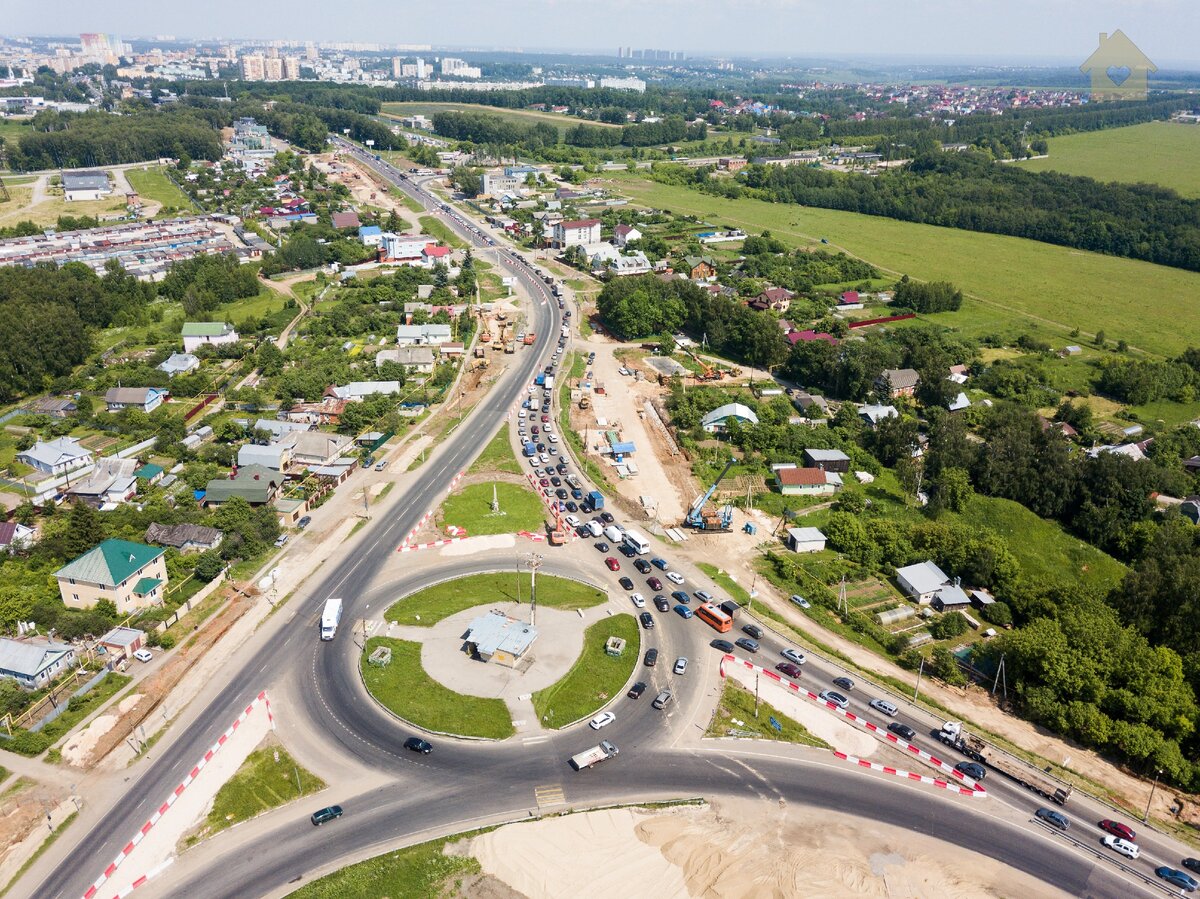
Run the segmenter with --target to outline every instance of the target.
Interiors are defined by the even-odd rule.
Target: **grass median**
[[[469,575],[429,587],[404,598],[391,606],[385,613],[386,619],[402,625],[430,626],[451,615],[476,606],[509,602],[529,602],[529,572],[514,572]],[[606,601],[606,594],[600,589],[572,580],[542,574],[537,580],[538,606],[572,611],[596,606]]]
[[[510,428],[508,424],[503,424],[493,438],[477,458],[468,471],[469,474],[485,472],[501,471],[517,474],[524,473],[513,451],[510,440]]]
[[[438,518],[443,528],[454,526],[464,529],[468,535],[475,536],[516,533],[520,531],[541,531],[545,524],[546,510],[542,500],[530,489],[522,485],[503,482],[486,482],[464,487],[446,499],[439,510]],[[493,499],[498,504],[498,511],[492,511]]]
[[[730,736],[764,738],[825,748],[833,748],[812,734],[802,725],[763,701],[758,704],[757,714],[754,694],[739,684],[726,678],[718,706],[705,736],[714,737]],[[778,731],[772,723],[772,719],[780,725]]]
[[[640,634],[637,622],[632,615],[623,613],[597,621],[586,629],[582,654],[565,676],[553,685],[533,694],[532,701],[539,718],[546,727],[560,728],[589,715],[601,708],[623,689],[640,658]],[[605,650],[607,639],[613,635],[627,640],[624,652],[618,657],[608,655]]]
[[[426,730],[472,737],[503,739],[514,733],[510,711],[502,700],[468,696],[454,692],[431,678],[421,664],[421,643],[374,636],[368,640],[360,664],[367,689],[375,699],[396,715]],[[368,659],[375,648],[390,647],[392,654],[390,664],[382,667],[369,664]]]

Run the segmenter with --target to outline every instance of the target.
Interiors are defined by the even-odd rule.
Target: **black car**
[[[901,738],[907,741],[911,741],[915,738],[916,734],[915,730],[909,726],[902,723],[893,721],[889,723],[887,729]]]
[[[743,633],[756,640],[762,640],[764,635],[763,630],[757,626],[751,624],[747,624],[742,627]]]
[[[854,686],[854,681],[847,677],[838,677],[831,682],[836,686],[848,691],[853,690]]]
[[[644,693],[647,688],[647,683],[639,681],[632,685],[627,693],[627,697],[633,699],[638,699]]]
[[[555,491],[555,495],[558,499],[562,500],[566,500],[568,496],[567,490],[560,488]]]
[[[578,505],[573,501],[568,501],[565,505],[566,510],[571,513],[574,513],[578,511]]]
[[[639,618],[642,628],[648,630],[654,628],[654,623],[653,616],[648,611],[644,611],[639,614]]]
[[[539,453],[544,453],[546,450],[546,445],[539,442],[536,446]]]
[[[297,525],[298,529],[305,529],[311,522],[311,516],[305,515],[298,520]]]
[[[690,603],[691,597],[684,591],[673,591],[670,596],[680,603],[687,605]]]
[[[757,653],[759,650],[759,644],[754,640],[747,637],[742,637],[735,640],[735,645],[742,648],[751,653]]]
[[[651,648],[645,653],[644,660],[645,667],[652,667],[656,666],[659,653],[657,649]]]
[[[429,742],[423,739],[416,737],[409,737],[403,744],[406,749],[423,754],[428,754],[432,752],[433,748]]]
[[[310,819],[313,825],[318,826],[329,821],[339,818],[343,815],[343,809],[337,805],[333,805],[328,807],[321,809],[311,815]]]
[[[630,591],[634,591],[634,584],[630,578],[624,576],[619,579],[619,583],[624,590]]]
[[[646,560],[638,558],[634,563],[634,566],[637,571],[643,574],[647,574],[652,570],[650,564]]]
[[[964,761],[955,765],[954,769],[976,781],[982,781],[986,776],[986,769],[981,765],[975,762]]]
[[[607,512],[602,512],[600,515],[601,520],[606,524],[611,524],[615,521],[614,517],[611,513]]]
[[[734,649],[734,645],[729,641],[721,639],[715,639],[710,642],[710,646],[726,653],[731,653]]]
[[[561,475],[565,475],[568,471],[568,467],[565,463],[559,462],[556,467],[557,472]]]
[[[661,612],[668,612],[670,609],[670,604],[664,595],[659,594],[654,596],[653,601],[656,608]]]
[[[1070,828],[1070,820],[1064,815],[1058,811],[1046,808],[1039,808],[1035,813],[1036,817],[1061,830],[1065,831]]]
[[[1181,863],[1183,866],[1193,871],[1200,873],[1200,859],[1194,858],[1184,858]]]
[[[562,482],[560,477],[556,476],[552,476],[550,479],[551,484],[556,487],[561,486]]]
[[[626,544],[622,544],[619,548],[620,553],[628,558],[633,558],[636,554],[632,547]]]
[[[607,553],[610,548],[608,543],[602,541],[595,544],[595,548],[599,551],[603,553]]]

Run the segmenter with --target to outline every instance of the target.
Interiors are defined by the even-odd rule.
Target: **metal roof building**
[[[472,620],[464,640],[474,654],[484,661],[493,661],[512,666],[528,651],[536,639],[538,631],[531,625],[510,617],[501,612],[493,611]]]

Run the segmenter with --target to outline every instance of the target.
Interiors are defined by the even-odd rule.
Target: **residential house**
[[[963,589],[957,584],[947,584],[939,589],[931,600],[930,604],[937,612],[955,611],[968,608],[972,603],[971,599]]]
[[[63,601],[70,608],[91,608],[102,598],[114,603],[119,613],[124,614],[161,603],[168,578],[163,549],[118,539],[107,539],[55,572]]]
[[[562,221],[555,224],[552,229],[551,236],[555,245],[560,248],[597,243],[601,242],[601,220],[593,219]]]
[[[169,395],[169,391],[155,387],[130,388],[124,387],[112,387],[105,393],[105,400],[107,411],[114,412],[129,408],[137,409],[145,413],[149,413],[160,406]]]
[[[824,332],[818,332],[813,329],[805,329],[788,333],[784,336],[789,344],[793,346],[801,342],[825,341],[831,345],[836,346],[839,341],[831,334]]]
[[[232,324],[218,322],[185,322],[181,329],[184,351],[191,354],[200,347],[207,345],[219,345],[235,343],[240,339]]]
[[[143,646],[146,636],[145,632],[135,628],[121,626],[117,626],[102,636],[97,642],[97,646],[103,650],[109,659],[109,664],[116,664],[131,659],[134,653]]]
[[[891,398],[909,397],[913,396],[920,381],[920,375],[913,369],[906,368],[902,369],[885,369],[876,380],[875,385],[878,390],[886,392]]]
[[[614,232],[614,241],[616,245],[623,248],[628,244],[642,239],[643,235],[635,226],[624,224],[620,224],[615,227]]]
[[[41,639],[18,640],[0,637],[0,677],[11,679],[24,689],[35,690],[45,686],[59,674],[69,669],[75,662],[75,651],[70,645]]]
[[[610,243],[601,242],[593,244],[581,245],[581,249],[585,258],[594,272],[605,268],[613,261],[619,258],[621,254],[619,249]]]
[[[419,345],[438,345],[451,340],[451,328],[450,324],[430,323],[419,325],[397,325],[397,345],[401,347]]]
[[[730,421],[740,424],[758,424],[757,416],[750,408],[740,403],[727,403],[705,414],[700,422],[705,432],[717,434],[726,433]]]
[[[424,374],[432,373],[434,366],[434,353],[431,347],[423,345],[412,345],[382,350],[375,355],[375,366],[380,367],[387,362],[392,362],[406,367],[411,371]]]
[[[138,466],[136,459],[126,459],[115,457],[101,457],[92,471],[87,477],[72,484],[67,490],[67,494],[74,499],[84,502],[98,509],[111,509],[134,498],[137,490],[137,480],[134,473]]]
[[[932,560],[898,568],[896,573],[898,585],[902,591],[921,605],[928,605],[942,588],[952,583],[950,579]]]
[[[841,473],[847,473],[850,469],[851,458],[840,450],[832,449],[821,449],[812,448],[804,450],[804,459],[808,467],[819,468],[829,471]]]
[[[99,170],[84,170],[86,171],[62,172],[61,179],[65,200],[69,202],[80,201],[91,201],[103,199],[113,191],[107,172]]]
[[[792,397],[792,403],[808,417],[826,417],[829,410],[828,404],[823,396],[811,394],[803,390],[796,390]]]
[[[34,535],[34,529],[15,521],[0,521],[0,552],[6,552],[10,553],[22,551],[29,548],[32,544]]]
[[[333,228],[338,230],[351,228],[356,229],[361,228],[362,224],[357,213],[353,211],[334,212],[331,217],[331,223]]]
[[[790,307],[791,302],[794,297],[794,292],[781,287],[770,287],[763,291],[749,302],[750,307],[762,311],[772,311],[782,313],[786,313]]]
[[[860,310],[864,308],[864,304],[858,291],[849,290],[842,293],[839,298],[838,309],[844,311]]]
[[[360,402],[367,397],[380,394],[393,395],[400,393],[401,386],[399,381],[392,380],[390,381],[363,381],[351,382],[343,386],[332,385],[326,389],[326,395],[356,402]]]
[[[424,235],[415,235],[396,234],[389,232],[383,232],[381,246],[381,261],[401,265],[419,266],[424,265],[424,252],[427,247],[437,243],[434,238]]]
[[[252,430],[267,432],[273,440],[277,440],[289,432],[311,430],[311,423],[259,418],[254,423]],[[250,430],[248,420],[239,420],[240,424]]]
[[[67,397],[44,397],[33,401],[26,408],[31,414],[44,415],[58,419],[66,418],[78,411],[78,407],[74,399]]]
[[[715,259],[708,256],[688,256],[683,259],[683,269],[686,273],[688,278],[693,281],[711,281],[716,279],[718,274]]]
[[[859,414],[870,426],[875,427],[884,419],[898,416],[898,411],[894,406],[877,404],[868,404],[859,408]]]
[[[347,400],[330,397],[326,397],[317,402],[295,403],[286,413],[288,422],[301,422],[310,425],[338,424],[347,404]]]
[[[92,452],[81,445],[77,439],[69,437],[61,437],[51,441],[38,441],[29,449],[18,453],[15,460],[31,466],[41,472],[52,475],[61,475],[71,471],[86,468],[94,464],[94,457]]]
[[[381,227],[377,225],[365,225],[358,228],[358,236],[361,242],[364,246],[381,247],[383,242],[383,233]]]
[[[971,406],[971,401],[965,392],[959,392],[955,398],[948,403],[948,410],[952,412],[960,411]]]
[[[194,524],[183,524],[167,525],[152,523],[147,529],[144,536],[146,542],[175,548],[184,553],[201,552],[217,548],[223,540],[223,532],[215,528]]]
[[[285,470],[291,459],[291,446],[273,442],[265,445],[250,443],[244,444],[238,448],[237,465],[242,467],[257,465],[277,471]]]
[[[776,483],[783,496],[833,495],[843,486],[840,474],[817,468],[808,468],[794,467],[792,468],[780,468],[775,471]]]
[[[203,502],[207,506],[218,505],[235,497],[241,497],[252,505],[264,505],[270,502],[285,479],[283,474],[260,465],[250,465],[237,468],[227,477],[210,480],[206,486]]]
[[[451,252],[451,248],[447,246],[443,246],[435,244],[428,244],[422,251],[422,263],[424,267],[431,268],[436,264],[440,263],[444,265],[448,265]]]
[[[165,472],[162,466],[152,463],[146,463],[137,468],[132,472],[133,476],[139,483],[139,485],[152,486],[163,481],[165,477]]]
[[[647,256],[640,251],[631,255],[618,257],[609,262],[609,269],[614,275],[619,276],[647,274],[652,271],[652,265]]]
[[[465,351],[465,345],[461,342],[450,342],[439,345],[438,350],[440,356],[448,359],[462,357]]]
[[[348,436],[315,431],[294,433],[287,438],[292,443],[292,465],[309,467],[330,465],[352,447],[352,438]]]
[[[787,544],[789,548],[798,553],[805,553],[818,552],[824,550],[826,545],[826,536],[818,529],[814,527],[792,527],[787,529]]]
[[[194,370],[200,366],[200,359],[191,353],[174,353],[159,365],[158,369],[166,373],[171,377],[180,374],[185,374]]]

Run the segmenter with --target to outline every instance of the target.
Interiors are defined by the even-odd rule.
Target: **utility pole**
[[[1151,806],[1157,785],[1157,781],[1163,772],[1159,768],[1156,772],[1150,796],[1148,799],[1146,809],[1143,818],[1143,823],[1147,824]]]
[[[913,701],[916,702],[918,697],[921,678],[923,673],[924,657],[922,656],[919,667],[917,680],[915,689],[914,690]]]
[[[755,700],[755,708],[754,715],[756,719],[758,719],[760,699],[760,693],[759,689],[760,685],[760,675],[756,670]]]
[[[530,615],[530,625],[535,627],[536,601],[536,574],[543,562],[543,556],[536,553],[530,553],[528,563],[531,573],[531,592]]]
[[[1007,699],[1007,694],[1005,670],[1005,657],[1003,653],[998,667],[991,695],[995,695],[997,689],[1003,681],[1004,687],[1004,698]]]

